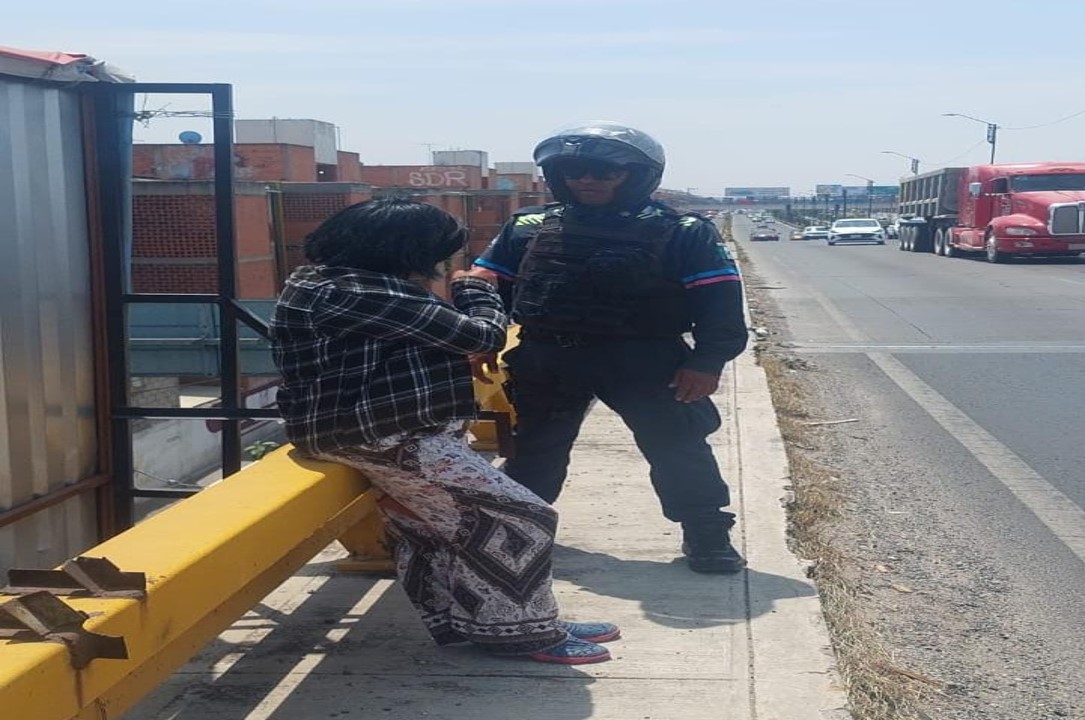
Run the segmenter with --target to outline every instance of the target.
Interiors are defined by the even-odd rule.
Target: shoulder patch
[[[521,228],[529,226],[541,225],[550,212],[560,212],[563,206],[559,203],[552,203],[546,205],[530,206],[522,208],[512,214],[513,225]]]
[[[545,212],[535,212],[523,214],[518,213],[514,215],[515,219],[514,226],[526,226],[541,225],[545,218]]]

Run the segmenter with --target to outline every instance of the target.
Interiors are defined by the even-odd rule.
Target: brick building
[[[485,247],[512,213],[523,207],[545,203],[549,195],[530,163],[497,163],[495,168],[451,162],[489,162],[481,151],[445,153],[431,165],[363,165],[358,154],[337,149],[334,125],[315,120],[237,120],[238,141],[234,146],[236,236],[241,298],[264,299],[275,297],[284,279],[303,259],[302,246],[305,236],[335,211],[377,195],[406,195],[440,207],[461,220],[470,229],[468,248],[453,263],[462,268]],[[215,246],[213,181],[214,163],[212,145],[140,144],[133,147],[133,289],[138,292],[215,292],[217,283]]]
[[[134,182],[133,201],[132,285],[135,292],[192,293],[214,293],[217,289],[217,265],[214,196],[213,183],[209,181]],[[276,295],[278,277],[272,240],[266,187],[263,183],[235,183],[234,198],[240,297],[246,298],[267,298]]]
[[[365,183],[358,153],[337,151],[337,162],[334,166],[318,163],[313,148],[299,145],[279,144],[236,144],[234,148],[234,172],[236,181],[311,182],[340,182]],[[133,147],[133,176],[138,179],[185,181],[212,180],[214,174],[213,145],[140,144]]]

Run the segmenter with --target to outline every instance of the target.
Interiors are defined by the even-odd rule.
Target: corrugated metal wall
[[[0,511],[93,474],[97,464],[94,401],[90,277],[79,100],[75,91],[0,79]],[[94,496],[87,493],[0,529],[0,572],[11,566],[48,568],[96,543]]]

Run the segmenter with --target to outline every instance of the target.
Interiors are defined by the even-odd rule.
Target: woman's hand
[[[496,273],[481,267],[475,266],[468,270],[455,270],[451,275],[451,279],[455,280],[463,278],[477,278],[493,284],[497,283],[498,277]]]
[[[489,373],[496,373],[498,370],[498,357],[497,353],[489,353],[470,355],[469,358],[473,377],[482,384],[491,385],[494,381],[489,377]]]

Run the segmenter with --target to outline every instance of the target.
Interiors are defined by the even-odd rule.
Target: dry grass
[[[812,458],[810,450],[817,448],[819,431],[802,423],[810,414],[810,402],[787,359],[762,348],[758,354],[760,364],[766,371],[790,463],[793,497],[789,505],[790,530],[794,548],[800,556],[812,562],[810,575],[819,588],[826,620],[834,646],[842,679],[848,692],[852,716],[858,720],[912,720],[923,717],[915,702],[937,682],[897,666],[867,619],[859,598],[860,582],[857,566],[834,541],[833,526],[844,507],[839,476]]]

